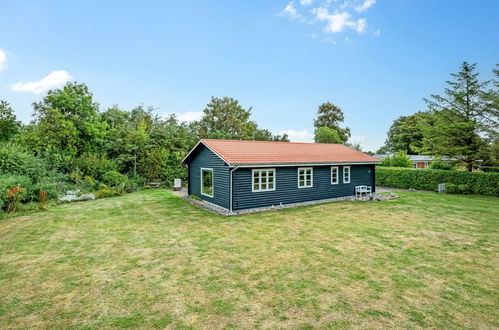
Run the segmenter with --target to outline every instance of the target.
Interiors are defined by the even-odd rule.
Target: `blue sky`
[[[60,86],[68,79],[86,83],[103,108],[116,104],[127,110],[139,104],[155,106],[158,114],[176,113],[184,120],[196,119],[211,96],[230,96],[238,99],[244,107],[252,107],[253,118],[261,127],[268,128],[275,133],[288,132],[294,141],[308,141],[312,139],[313,123],[318,105],[329,100],[342,108],[354,139],[361,142],[364,149],[375,150],[384,143],[387,129],[395,118],[424,109],[422,98],[442,91],[450,73],[457,70],[462,61],[476,62],[483,78],[492,78],[491,69],[499,60],[499,1],[347,0],[316,0],[184,1],[1,1],[0,9],[0,98],[10,102],[21,120],[29,122],[32,111],[31,103],[42,98],[47,88]]]

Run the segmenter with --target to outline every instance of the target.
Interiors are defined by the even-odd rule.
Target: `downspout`
[[[230,170],[230,211],[232,214],[233,210],[233,202],[232,191],[233,181],[233,177],[232,173],[239,168],[238,167],[237,165],[236,167]]]

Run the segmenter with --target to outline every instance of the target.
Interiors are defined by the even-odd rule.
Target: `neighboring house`
[[[413,169],[414,168],[418,168],[420,169],[429,167],[433,161],[435,161],[438,157],[431,156],[427,155],[407,155],[407,157],[411,160]],[[387,157],[391,156],[391,154],[376,154],[375,157],[377,157],[381,159],[385,159]],[[451,160],[453,159],[448,159],[444,158],[440,158],[443,160]]]
[[[339,144],[298,143],[286,142],[232,140],[201,139],[184,159],[183,163],[188,165],[188,193],[231,211],[260,207],[309,201],[355,195],[355,187],[361,185],[370,186],[374,193],[375,185],[375,164],[379,164],[382,160]]]

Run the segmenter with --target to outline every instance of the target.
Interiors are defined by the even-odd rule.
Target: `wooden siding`
[[[250,208],[293,203],[355,195],[355,186],[360,185],[368,185],[375,189],[374,184],[374,165],[350,165],[351,171],[351,179],[349,184],[343,184],[343,166],[338,166],[339,184],[331,184],[331,175],[330,170],[331,166],[321,166],[313,167],[313,187],[309,188],[298,188],[298,184],[297,167],[276,167],[276,191],[252,192],[252,185],[251,168],[238,169],[233,172],[233,209],[236,210]]]
[[[188,178],[188,191],[189,195],[194,195],[199,197],[204,200],[228,209],[229,207],[229,169],[225,162],[203,145],[200,145],[196,153],[192,158],[188,166],[189,177]],[[213,168],[214,186],[214,190],[213,197],[206,196],[201,194],[201,168]]]

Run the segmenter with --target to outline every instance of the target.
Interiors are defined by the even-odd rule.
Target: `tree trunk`
[[[467,161],[466,166],[466,170],[470,172],[472,172],[473,168],[473,161],[471,160],[469,161]]]

